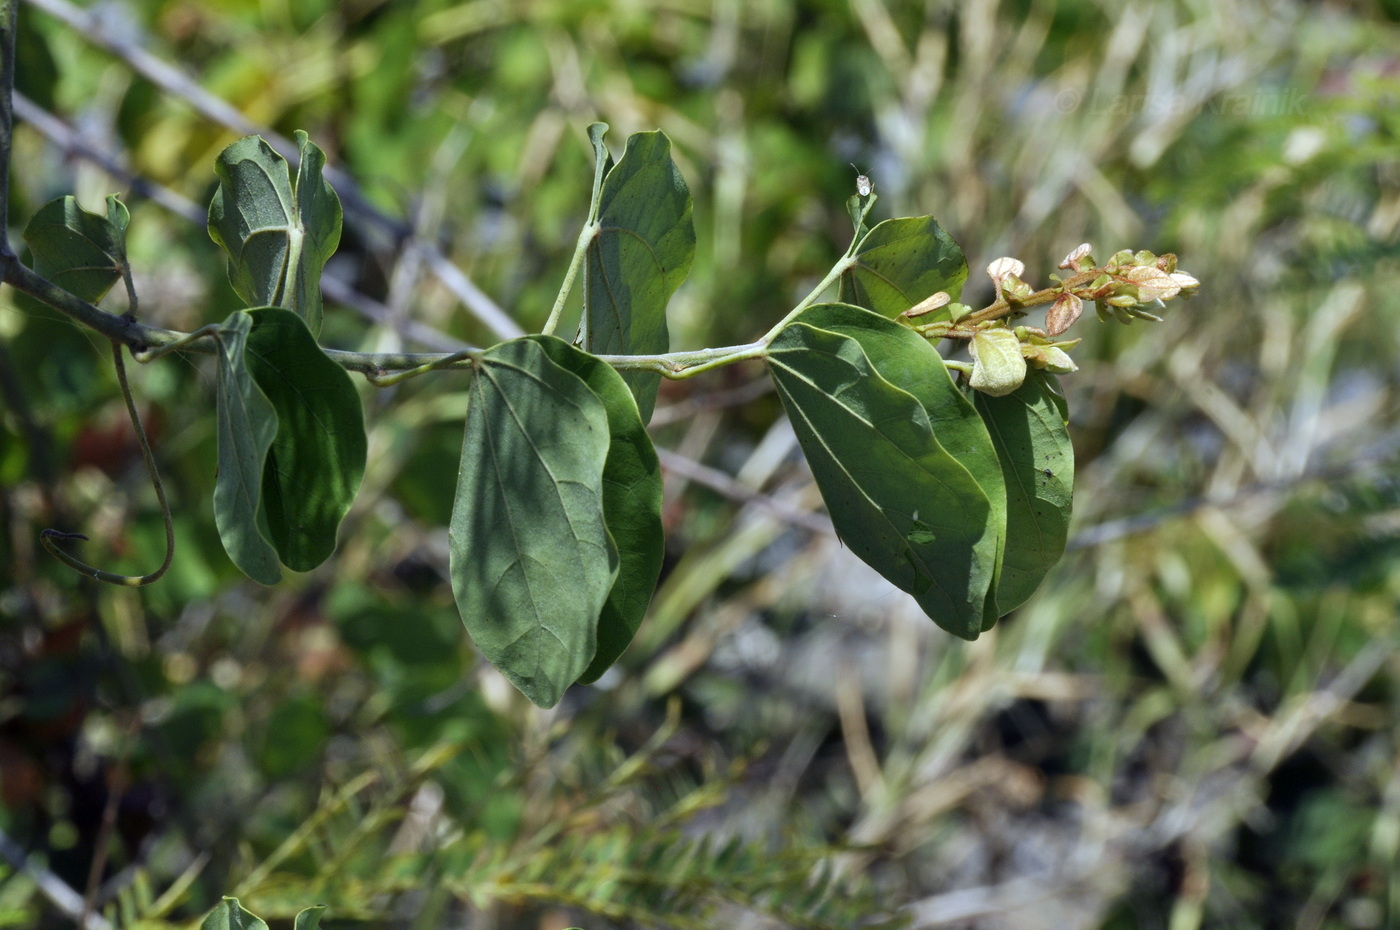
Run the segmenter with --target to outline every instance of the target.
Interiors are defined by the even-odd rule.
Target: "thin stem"
[[[558,324],[579,269],[582,265],[589,246],[599,230],[599,226],[591,219],[584,226],[580,232],[574,252],[552,309],[542,331],[546,335],[552,335]]]
[[[430,371],[452,368],[469,367],[457,364],[461,362],[470,362],[480,355],[480,350],[473,349],[454,353],[436,361],[426,363],[413,368],[390,375],[382,375],[376,372],[364,371],[366,379],[375,387],[389,387]]]
[[[857,264],[852,247],[832,268],[813,290],[761,338],[757,342],[765,347],[797,316],[811,305],[850,268]]]
[[[1053,301],[1061,294],[1087,284],[1104,273],[1102,268],[1095,268],[1080,273],[1054,286],[1036,291],[1023,300],[1018,300],[1014,307],[1000,294],[995,302],[958,320],[957,325],[961,327],[985,321],[999,318],[1014,310]]]
[[[600,229],[597,219],[601,206],[601,192],[608,155],[602,141],[602,132],[606,131],[606,126],[590,127],[589,133],[595,147],[595,169],[587,220],[580,232],[573,255],[548,319],[542,331],[546,335],[552,335],[558,324],[578,271],[584,260],[588,247]],[[594,136],[594,128],[600,128],[600,132]],[[586,315],[581,325],[587,327]]]
[[[3,265],[3,281],[68,316],[75,321],[112,340],[138,349],[153,344],[163,344],[182,338],[185,334],[155,329],[107,312],[73,295],[30,269],[17,260],[12,260]]]
[[[50,553],[70,567],[82,574],[99,581],[122,586],[143,586],[154,582],[164,575],[172,563],[175,545],[172,516],[151,448],[131,391],[122,355],[122,344],[114,340],[112,347],[118,381],[133,425],[146,467],[156,493],[163,519],[166,542],[166,552],[162,564],[153,572],[138,576],[117,574],[96,568],[58,549],[56,540],[87,540],[86,536],[49,529],[43,530],[40,535],[41,542]]]
[[[746,359],[761,357],[766,351],[767,343],[761,341],[742,345],[703,350],[652,355],[621,356],[599,355],[599,359],[619,370],[639,370],[656,372],[671,380],[682,380],[716,368]]]

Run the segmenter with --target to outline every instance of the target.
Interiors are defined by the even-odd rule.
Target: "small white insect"
[[[857,173],[856,186],[858,195],[862,197],[868,197],[873,193],[874,187],[873,183],[869,177],[864,174],[852,163],[851,166]]]

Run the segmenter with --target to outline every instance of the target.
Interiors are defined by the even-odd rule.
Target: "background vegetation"
[[[88,532],[88,560],[141,572],[160,561],[161,525],[100,339],[6,291],[0,299],[0,828],[0,926],[71,926],[57,881],[94,903],[93,927],[188,925],[229,893],[274,922],[326,902],[325,927],[844,926],[863,916],[921,927],[1381,927],[1400,913],[1400,568],[1400,262],[1400,7],[1377,3],[773,0],[306,2],[125,0],[76,9],[63,0],[22,3],[12,229],[50,198],[73,191],[93,210],[111,190],[129,191],[132,258],[145,321],[188,330],[228,315],[236,301],[202,223],[216,153],[250,124],[286,135],[301,127],[328,151],[348,213],[322,340],[372,350],[485,342],[544,321],[588,203],[590,120],[608,120],[615,145],[636,129],[664,128],[695,196],[700,255],[670,311],[675,349],[743,342],[764,330],[810,288],[845,246],[853,161],[876,182],[884,216],[934,212],[978,268],[1002,254],[1022,258],[1036,283],[1077,243],[1177,252],[1203,288],[1159,326],[1078,324],[1080,372],[1066,379],[1079,464],[1073,549],[1034,600],[973,645],[950,639],[837,543],[762,372],[742,365],[664,387],[653,428],[667,471],[668,558],[650,616],[619,668],[547,713],[531,707],[468,649],[444,573],[464,382],[448,374],[365,394],[371,436],[368,476],[333,560],[272,590],[247,582],[225,558],[212,527],[212,369],[198,358],[160,361],[134,374],[175,506],[180,547],[170,576],[146,590],[92,586],[38,550],[43,526]],[[442,270],[440,253],[489,299]],[[969,303],[991,288],[973,274]]]

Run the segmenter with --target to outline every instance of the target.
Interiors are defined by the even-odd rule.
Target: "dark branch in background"
[[[127,185],[133,195],[143,197],[196,226],[203,227],[207,221],[207,210],[170,188],[141,176],[124,165],[120,159],[92,144],[65,122],[36,105],[21,94],[15,93],[14,110],[19,118],[46,138],[66,155],[83,159],[101,167],[106,173]],[[396,319],[387,306],[359,292],[346,282],[324,274],[321,280],[322,291],[327,298],[348,307],[373,323],[392,327],[404,337],[434,351],[455,352],[468,346],[461,341],[419,321]]]
[[[786,522],[819,535],[835,536],[835,529],[829,519],[752,489],[723,472],[696,462],[668,450],[658,448],[656,451],[663,469],[708,488],[736,502],[753,504],[769,511]]]
[[[199,86],[189,76],[115,33],[99,16],[61,0],[26,0],[32,7],[54,16],[211,121],[241,134],[260,134],[294,164],[298,153],[290,141],[250,122],[236,108]],[[119,159],[84,140],[81,135],[22,96],[5,93],[0,104],[3,138],[0,142],[0,208],[7,209],[11,126],[14,113],[67,153],[89,160],[130,185],[133,192],[202,227],[207,211],[180,194],[137,175],[121,164]],[[329,167],[325,171],[338,190],[348,214],[390,236],[405,254],[413,254],[488,327],[503,339],[521,335],[520,327],[432,244],[415,236],[411,225],[374,208],[345,173]],[[332,277],[322,277],[322,289],[328,298],[351,308],[377,324],[391,326],[409,340],[438,351],[431,353],[367,354],[329,350],[327,354],[344,367],[371,377],[425,367],[466,368],[470,358],[443,365],[444,360],[468,347],[459,341],[425,324],[396,317],[389,308]],[[77,298],[19,264],[0,229],[0,273],[5,281],[140,355],[143,349],[157,349],[185,338],[186,334],[150,327],[118,317]],[[1288,482],[1251,486],[1226,502],[1200,497],[1169,507],[1087,528],[1069,540],[1069,550],[1088,548],[1143,531],[1210,506],[1226,506],[1265,493],[1279,493],[1307,481],[1353,473],[1365,467],[1363,460],[1353,460],[1343,469],[1306,473]],[[768,503],[772,499],[739,486],[728,476],[668,452],[665,466],[740,503]],[[3,81],[6,88],[13,87],[13,49],[16,0],[5,0]],[[182,350],[210,352],[213,346],[204,341],[183,345]],[[810,514],[794,522],[821,533]],[[792,508],[778,505],[775,509],[791,520]],[[660,422],[665,422],[665,408],[658,412]]]
[[[1316,482],[1332,482],[1352,478],[1370,469],[1382,466],[1400,450],[1400,429],[1383,436],[1360,450],[1348,450],[1346,461],[1335,466],[1306,469],[1301,473],[1284,480],[1253,483],[1237,489],[1226,499],[1221,500],[1205,495],[1199,495],[1165,507],[1124,518],[1106,521],[1086,528],[1073,536],[1067,543],[1066,552],[1094,547],[1129,536],[1145,532],[1176,518],[1183,518],[1213,507],[1237,506],[1248,500],[1270,494],[1278,495],[1295,491],[1303,485]]]
[[[100,16],[61,0],[26,0],[33,7],[60,20],[90,42],[118,57],[138,73],[173,97],[184,100],[205,118],[240,135],[259,134],[295,167],[299,150],[290,140],[253,123],[229,103],[205,90],[186,74],[112,31]],[[347,214],[389,235],[396,246],[421,252],[426,265],[474,316],[502,340],[524,335],[520,326],[431,244],[417,238],[410,224],[382,212],[366,199],[352,179],[334,167],[326,166],[325,175],[336,188]]]
[[[0,856],[16,870],[26,875],[44,896],[62,913],[74,921],[84,930],[112,930],[112,925],[103,916],[84,912],[84,898],[77,891],[48,869],[30,862],[27,852],[2,831],[0,831]]]
[[[0,277],[17,258],[8,241],[10,159],[13,126],[12,89],[14,85],[14,66],[17,20],[17,0],[4,0],[0,10]]]

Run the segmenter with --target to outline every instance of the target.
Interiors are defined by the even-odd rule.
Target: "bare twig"
[[[16,869],[26,874],[49,902],[85,930],[113,930],[112,924],[99,914],[84,915],[84,897],[47,868],[33,864],[25,850],[11,839],[4,831],[0,829],[0,857],[7,861]]]
[[[663,469],[695,482],[737,502],[756,505],[765,508],[791,524],[821,535],[835,535],[835,531],[830,521],[807,511],[801,510],[768,495],[757,492],[742,484],[726,473],[709,467],[666,449],[656,449]]]
[[[1159,509],[1119,519],[1106,521],[1078,532],[1067,542],[1067,551],[1090,548],[1128,536],[1148,531],[1170,520],[1190,515],[1207,508],[1237,505],[1262,495],[1295,491],[1304,484],[1321,481],[1334,482],[1352,477],[1380,464],[1395,453],[1400,446],[1400,430],[1394,430],[1362,449],[1350,452],[1346,461],[1330,468],[1313,468],[1283,480],[1254,483],[1237,489],[1227,498],[1220,499],[1210,495],[1199,495]]]

